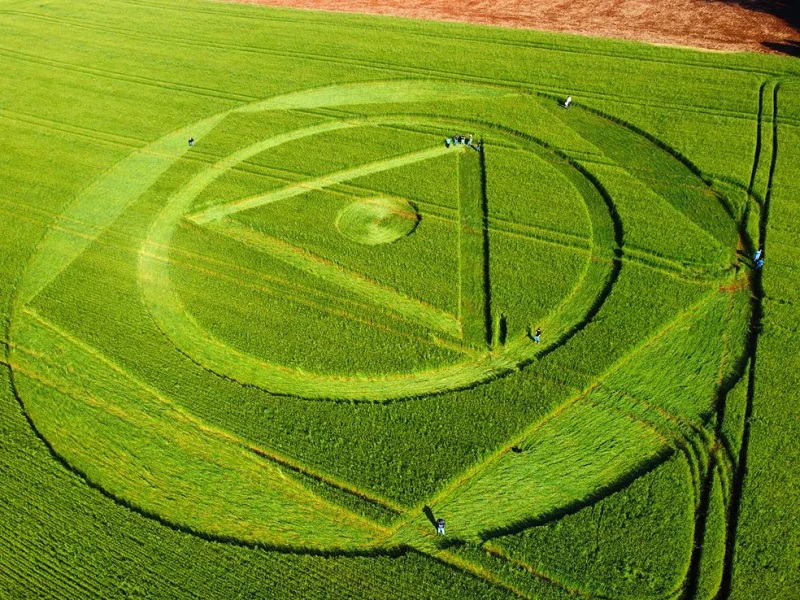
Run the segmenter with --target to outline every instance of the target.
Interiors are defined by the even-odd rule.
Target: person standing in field
[[[572,101],[571,95],[570,97],[569,95],[563,105],[564,109],[568,109]]]
[[[763,256],[763,250],[764,249],[760,248],[755,252],[753,260],[757,263]]]
[[[445,535],[445,521],[442,517],[437,520],[437,534],[440,535]]]
[[[537,327],[537,328],[533,337],[534,342],[538,344],[541,342],[540,335],[541,337],[541,327]]]
[[[192,137],[190,137],[188,141],[189,148],[190,146],[191,148],[194,144],[194,138]]]

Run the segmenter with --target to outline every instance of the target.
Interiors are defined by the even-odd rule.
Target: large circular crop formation
[[[681,451],[688,485],[677,500],[692,518],[707,453],[718,449],[712,432],[700,445],[686,442],[713,414],[721,380],[734,377],[748,316],[746,291],[734,269],[738,209],[729,190],[717,190],[686,161],[633,127],[577,104],[566,110],[551,98],[522,90],[466,83],[412,80],[341,85],[278,96],[201,119],[136,151],[108,170],[69,205],[38,245],[18,286],[10,332],[14,385],[31,422],[57,455],[111,497],[168,525],[218,539],[276,547],[362,550],[412,546],[432,552],[429,511],[443,515],[467,543],[484,543],[602,497]]]

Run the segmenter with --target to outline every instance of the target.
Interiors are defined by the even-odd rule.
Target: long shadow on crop
[[[673,449],[666,449],[631,471],[613,481],[604,487],[597,490],[585,498],[569,502],[562,506],[537,517],[523,519],[506,526],[487,530],[479,534],[483,543],[495,538],[517,534],[529,528],[543,525],[575,513],[613,494],[626,488],[638,478],[650,472],[662,464],[673,453]]]
[[[700,581],[702,563],[704,552],[703,542],[705,541],[708,519],[708,511],[710,504],[713,481],[717,461],[715,453],[710,453],[709,464],[707,468],[707,473],[702,482],[699,497],[699,501],[695,513],[695,522],[692,553],[686,577],[683,598],[695,598]]]
[[[747,471],[747,463],[750,435],[750,425],[752,417],[756,374],[756,354],[763,313],[762,302],[764,294],[761,279],[761,270],[755,270],[751,276],[753,296],[752,301],[752,311],[749,337],[745,357],[749,364],[748,380],[744,421],[744,425],[738,459],[736,463],[731,486],[730,499],[730,505],[728,511],[728,532],[722,578],[718,598],[725,599],[729,597],[732,589],[734,555],[740,512],[742,491],[745,475]],[[762,211],[762,222],[766,223],[767,204]],[[762,232],[762,242],[765,234]]]
[[[437,525],[436,520],[436,519],[432,510],[428,505],[424,505],[423,512],[428,519],[431,524],[435,529]]]
[[[491,304],[492,300],[490,273],[489,221],[488,210],[488,203],[486,185],[486,177],[485,156],[482,149],[479,154],[481,185],[482,238],[483,254],[483,274],[484,294],[485,298],[484,303],[484,312],[486,339],[487,345],[491,346],[493,337],[493,325],[492,308]]]

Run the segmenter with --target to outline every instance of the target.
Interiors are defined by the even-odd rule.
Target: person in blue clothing
[[[193,137],[190,137],[188,141],[189,148],[190,146],[191,148],[194,144],[194,140],[195,141]]]
[[[445,535],[445,521],[442,517],[437,520],[437,534],[440,535]]]
[[[537,328],[533,337],[534,342],[538,344],[541,343],[541,327],[537,327]]]

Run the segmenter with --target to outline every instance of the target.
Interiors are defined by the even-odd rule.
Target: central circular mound
[[[419,215],[415,208],[407,201],[401,198],[385,197],[360,199],[344,207],[337,215],[335,225],[340,234],[352,241],[362,244],[371,246],[393,242],[413,232],[419,221]]]

